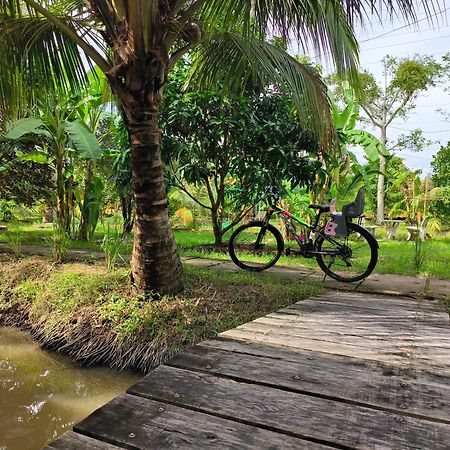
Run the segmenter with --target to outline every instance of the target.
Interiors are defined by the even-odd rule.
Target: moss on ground
[[[129,283],[129,271],[122,269],[109,273],[100,265],[75,263],[60,265],[54,265],[42,258],[30,257],[16,261],[5,255],[0,255],[0,324],[17,325],[30,329],[32,334],[43,346],[68,355],[84,364],[105,364],[118,369],[131,368],[145,371],[159,364],[184,347],[215,336],[219,332],[229,329],[303,299],[322,292],[322,287],[317,283],[302,281],[288,281],[265,275],[221,272],[185,266],[185,289],[182,294],[156,300],[137,294]]]

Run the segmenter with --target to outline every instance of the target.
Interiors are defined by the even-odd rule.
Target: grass
[[[379,260],[374,272],[404,275],[418,275],[414,265],[414,257],[415,253],[414,242],[408,242],[404,240],[407,232],[404,223],[399,228],[398,234],[401,240],[397,241],[386,241],[383,229],[377,229],[377,237],[379,241]],[[191,231],[175,230],[175,236],[179,249],[180,255],[185,256],[204,257],[225,260],[230,260],[227,252],[214,250],[214,237],[211,231]],[[425,257],[420,272],[429,274],[435,278],[450,279],[450,236],[435,237],[424,243]],[[52,232],[52,228],[39,228],[39,225],[23,224],[19,229],[23,239],[22,244],[45,245],[45,239],[49,237]],[[94,237],[94,242],[67,241],[67,248],[101,251],[100,245],[104,235],[104,228],[100,226]],[[292,256],[282,256],[277,264],[293,267],[307,267],[319,269],[315,260]],[[132,247],[132,237],[128,237],[123,246],[123,253],[131,253]],[[5,233],[0,233],[0,242],[8,243]],[[296,244],[292,242],[291,247],[296,249]],[[225,241],[230,236],[226,234]]]
[[[28,257],[18,261],[5,255],[0,255],[0,324],[27,326],[44,347],[64,352],[74,359],[87,364],[103,363],[118,369],[131,368],[146,371],[160,363],[185,346],[216,336],[220,332],[234,327],[323,291],[320,285],[310,281],[292,281],[288,283],[275,277],[243,273],[222,273],[185,266],[185,289],[181,295],[153,300],[137,294],[129,284],[129,273],[123,269],[107,272],[105,268],[98,264],[67,263],[63,265],[55,265],[42,258]]]

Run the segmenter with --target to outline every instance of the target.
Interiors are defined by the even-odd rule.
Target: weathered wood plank
[[[268,335],[273,334],[298,338],[302,338],[326,342],[343,344],[374,349],[388,349],[410,345],[423,348],[427,351],[433,351],[437,348],[444,349],[448,349],[450,358],[450,340],[446,338],[428,339],[417,339],[413,330],[408,334],[394,335],[374,335],[369,328],[366,333],[354,334],[345,330],[353,330],[342,325],[341,332],[316,330],[316,327],[309,327],[297,326],[297,323],[292,321],[278,321],[262,318],[238,327],[235,329],[252,332],[263,333]]]
[[[358,346],[339,343],[327,342],[298,337],[286,336],[281,333],[271,334],[260,333],[255,330],[236,329],[231,330],[220,334],[221,337],[229,339],[238,340],[246,342],[253,342],[267,345],[294,348],[300,348],[319,352],[351,357],[360,359],[380,361],[388,363],[402,365],[411,363],[409,360],[412,356],[412,347],[407,346],[397,349],[393,348],[385,351]]]
[[[71,431],[66,433],[53,442],[48,445],[45,449],[64,450],[78,450],[82,449],[91,450],[117,450],[125,447],[120,447],[79,434]]]
[[[319,329],[315,326],[306,326],[304,323],[296,321],[270,318],[261,318],[236,328],[244,330],[250,328],[263,332],[274,332],[281,331],[285,334],[320,340],[347,343],[353,345],[366,346],[371,347],[378,342],[390,342],[394,345],[412,340],[414,329],[408,330],[398,333],[393,332],[389,333],[387,327],[384,331],[378,332],[370,330],[356,330],[352,327],[350,328],[343,323],[338,325],[330,326],[330,329]],[[447,342],[443,340],[443,346]]]
[[[435,450],[448,448],[449,424],[439,423],[335,401],[258,385],[238,382],[232,380],[191,371],[161,365],[129,390],[133,394],[186,407],[261,427],[269,427],[280,432],[315,439],[337,445],[368,449],[375,448],[398,448],[407,449],[428,448],[431,441]]]
[[[405,304],[382,302],[377,299],[373,299],[365,301],[360,300],[357,302],[331,299],[328,297],[326,298],[319,298],[315,300],[308,299],[301,302],[296,303],[285,308],[287,310],[296,310],[301,309],[304,307],[321,309],[322,308],[329,308],[334,310],[337,307],[363,313],[372,314],[379,314],[383,315],[391,313],[409,314],[414,313],[418,310],[418,303],[414,302],[404,303]],[[434,308],[430,310],[434,312]]]
[[[341,366],[352,365],[366,367],[369,373],[377,367],[380,367],[383,373],[395,372],[402,373],[415,373],[417,383],[422,383],[439,387],[443,385],[450,386],[447,374],[441,372],[435,368],[424,366],[417,367],[413,359],[408,366],[398,366],[383,362],[365,359],[354,358],[343,355],[324,354],[310,350],[293,347],[284,347],[227,339],[215,339],[201,342],[195,347],[203,347],[222,350],[240,354],[268,358],[272,359],[274,364],[283,368],[285,361],[301,364],[305,364],[305,359],[312,364],[320,363],[321,358],[325,356],[330,359],[338,372]]]
[[[450,377],[442,383],[438,383],[439,379],[435,377],[427,377],[407,368],[393,368],[385,365],[369,363],[357,364],[352,359],[340,360],[325,354],[316,354],[313,360],[306,355],[297,355],[297,362],[283,361],[281,371],[279,364],[275,364],[273,359],[198,346],[188,349],[170,360],[167,365],[231,378],[238,381],[243,381],[291,390],[296,392],[313,394],[373,407],[419,416],[424,416],[450,423]]]
[[[329,447],[249,425],[160,402],[127,394],[117,398],[93,413],[80,423],[74,427],[75,431],[128,448],[139,449],[166,449],[170,448],[183,449],[289,449],[310,448],[314,450],[322,450]]]

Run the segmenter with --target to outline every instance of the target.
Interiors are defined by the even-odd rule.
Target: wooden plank
[[[104,442],[70,431],[66,433],[53,442],[46,446],[45,449],[64,450],[78,450],[82,449],[91,450],[115,450],[120,449],[125,447],[120,447]]]
[[[268,334],[246,329],[234,329],[218,335],[224,338],[267,345],[294,348],[300,348],[318,352],[351,357],[366,360],[371,360],[400,365],[410,364],[409,360],[412,356],[413,350],[412,346],[407,346],[399,348],[390,348],[385,351],[354,345],[349,345],[290,336],[280,333],[272,334]]]
[[[374,368],[379,366],[384,374],[395,373],[409,374],[414,373],[416,382],[431,385],[438,387],[443,386],[449,386],[448,375],[441,373],[434,368],[430,370],[426,367],[417,367],[415,363],[416,359],[410,361],[409,365],[399,366],[373,360],[354,358],[343,355],[338,355],[326,354],[305,349],[274,346],[251,342],[247,342],[228,339],[216,339],[200,342],[197,346],[228,351],[235,353],[246,355],[252,355],[272,359],[274,364],[284,367],[284,361],[303,364],[305,359],[312,364],[320,364],[320,360],[325,356],[331,360],[334,365],[338,370],[341,365],[346,365],[350,364],[360,367],[367,367],[368,372],[376,369]]]
[[[358,302],[331,300],[327,298],[325,299],[318,299],[314,301],[306,300],[284,308],[288,310],[296,310],[305,308],[305,307],[321,309],[334,309],[332,310],[341,309],[346,309],[369,314],[373,313],[383,315],[396,313],[407,314],[415,313],[418,309],[418,304],[412,302],[408,304],[388,303],[381,302],[376,299],[372,299],[366,302],[360,300]]]
[[[401,309],[405,311],[413,311],[420,310],[429,313],[443,313],[443,307],[438,301],[421,299],[419,298],[395,297],[383,295],[366,293],[362,295],[357,292],[354,293],[348,292],[329,291],[319,296],[309,298],[296,303],[287,308],[294,308],[305,304],[312,305],[317,304],[321,302],[329,304],[339,304],[363,309],[386,310],[397,310]]]
[[[312,360],[306,355],[297,355],[297,362],[283,361],[280,371],[280,364],[274,364],[274,359],[205,347],[197,346],[188,349],[170,360],[167,364],[174,367],[203,372],[231,378],[238,381],[243,381],[305,393],[310,393],[332,399],[343,400],[362,405],[394,411],[399,411],[405,414],[433,418],[450,424],[450,378],[445,379],[442,383],[437,383],[437,378],[426,377],[423,373],[420,377],[412,370],[367,363],[362,365],[350,360],[340,360],[328,355],[318,355]]]
[[[78,432],[128,448],[139,449],[166,449],[170,448],[195,449],[289,449],[310,448],[314,450],[322,450],[329,447],[314,442],[310,442],[291,436],[210,415],[161,402],[126,394],[115,399],[93,413],[73,428]]]
[[[272,345],[265,343],[252,342],[222,338],[200,342],[198,346],[223,350],[273,359],[275,364],[283,365],[284,361],[301,362],[306,358],[313,362],[318,360],[322,357],[323,353],[293,346],[288,346]],[[379,365],[385,367],[387,374],[391,370],[402,368],[405,370],[415,369],[417,383],[424,377],[426,383],[438,386],[443,385],[449,385],[448,378],[450,374],[446,368],[448,361],[440,362],[441,366],[436,365],[428,365],[420,360],[417,355],[413,359],[409,360],[407,365],[392,365],[392,362],[387,363],[366,358],[353,358],[345,355],[327,354],[327,357],[332,358],[335,364],[346,363],[370,367],[373,364]]]
[[[274,313],[255,320],[256,323],[261,323],[270,324],[274,326],[284,326],[286,323],[288,327],[306,331],[309,330],[314,331],[314,333],[327,333],[351,336],[368,336],[371,338],[392,336],[393,337],[410,337],[415,331],[414,324],[406,323],[402,326],[397,327],[393,329],[389,326],[371,326],[369,331],[367,326],[355,325],[350,327],[343,320],[326,323],[317,323],[313,325],[282,314]],[[450,340],[450,335],[446,332],[442,332],[441,336],[443,340]]]
[[[165,366],[160,366],[131,388],[129,392],[140,396],[170,403],[260,427],[267,427],[274,430],[300,437],[305,437],[336,445],[361,448],[394,448],[411,449],[423,448],[448,449],[449,424],[439,423],[340,402],[253,384],[237,382],[233,380]]]
[[[415,339],[413,329],[409,335],[394,336],[395,334],[389,335],[377,336],[372,333],[370,328],[366,329],[365,333],[358,334],[346,333],[347,327],[341,326],[342,333],[318,330],[314,327],[299,327],[295,322],[287,321],[277,321],[262,318],[238,327],[236,329],[245,331],[261,333],[269,335],[273,334],[298,338],[302,338],[331,343],[336,343],[374,349],[388,349],[412,345],[423,348],[427,351],[433,351],[437,348],[444,349],[448,349],[450,359],[450,340],[445,338],[433,340],[434,339]]]
[[[345,323],[333,324],[328,327],[322,325],[321,327],[308,325],[302,322],[291,320],[286,320],[273,317],[264,317],[253,321],[237,328],[241,329],[245,329],[250,325],[259,327],[262,331],[267,330],[281,330],[286,334],[292,334],[321,340],[330,340],[337,339],[340,341],[362,345],[361,341],[367,341],[369,346],[369,341],[387,341],[391,340],[394,344],[402,340],[410,340],[413,338],[414,328],[406,328],[401,331],[393,331],[389,334],[389,327],[382,329],[362,328],[347,327]],[[444,337],[442,340],[444,344],[446,340]]]

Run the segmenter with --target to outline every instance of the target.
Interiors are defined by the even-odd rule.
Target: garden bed
[[[31,334],[44,348],[70,356],[74,360],[86,365],[99,364],[106,365],[116,369],[133,369],[146,372],[185,347],[214,336],[221,332],[321,292],[321,285],[308,281],[288,281],[268,276],[263,277],[246,273],[222,273],[185,266],[185,291],[180,295],[153,300],[137,294],[129,284],[129,271],[122,269],[109,273],[99,264],[70,263],[55,265],[43,258],[29,257],[18,260],[3,254],[0,258],[0,325],[13,325],[30,330]]]

